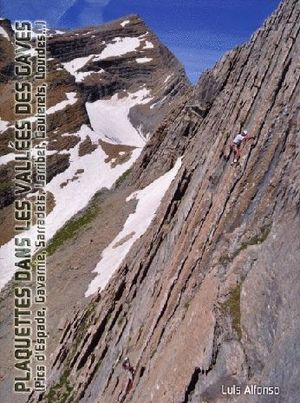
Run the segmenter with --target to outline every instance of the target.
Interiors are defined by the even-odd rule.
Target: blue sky
[[[195,82],[203,70],[210,67],[228,50],[246,41],[250,36],[276,8],[281,0],[0,0],[0,14],[11,19],[46,19],[51,27],[74,27],[90,25],[95,25],[130,14],[139,14],[160,38],[175,54],[184,65],[191,80]]]

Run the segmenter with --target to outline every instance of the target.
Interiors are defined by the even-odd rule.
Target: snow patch
[[[85,66],[90,60],[94,58],[95,55],[91,55],[83,57],[82,57],[71,60],[73,61],[62,63],[63,67],[72,75],[75,77],[75,81],[78,82],[82,81],[86,75],[90,75],[90,72],[78,72],[78,70],[79,70]]]
[[[103,51],[99,54],[94,54],[87,56],[77,58],[72,60],[68,62],[62,63],[63,67],[72,75],[74,76],[77,82],[81,82],[84,78],[93,72],[79,72],[79,70],[83,68],[90,61],[94,62],[104,60],[111,57],[119,57],[131,52],[135,51],[139,48],[141,44],[142,36],[139,37],[116,37],[112,42],[107,44]],[[152,47],[154,46],[151,43],[146,41],[147,46],[143,48]],[[98,73],[105,71],[102,69]]]
[[[77,101],[77,97],[75,92],[69,92],[71,93],[66,93],[67,100],[62,101],[52,107],[51,107],[47,110],[47,114],[52,114],[58,111],[62,110],[66,108],[66,106],[75,104]]]
[[[7,131],[5,130],[9,127],[10,123],[7,121],[1,120],[1,117],[0,119],[0,132],[2,132]]]
[[[117,270],[128,253],[135,241],[144,234],[154,218],[162,200],[172,181],[175,177],[181,166],[183,158],[179,158],[173,168],[165,174],[157,179],[145,188],[130,195],[125,201],[129,201],[134,199],[138,201],[135,212],[129,215],[122,230],[117,236],[103,252],[100,261],[94,270],[97,274],[90,284],[85,294],[86,298],[99,290],[104,289],[113,275]]]
[[[144,46],[143,49],[150,49],[154,48],[154,44],[152,42],[148,41],[146,41]]]
[[[10,153],[0,157],[0,165],[4,165],[12,161],[14,161],[15,157],[15,154],[14,153]]]
[[[9,36],[6,31],[3,27],[0,27],[0,35],[7,39],[8,40],[10,40]]]
[[[75,81],[79,82],[83,81],[85,78],[93,74],[98,74],[100,75],[105,71],[102,69],[98,71],[94,71],[82,72],[77,73],[77,80]],[[101,81],[103,79],[100,77],[97,79]]]
[[[122,27],[124,27],[129,24],[130,24],[130,20],[126,20],[124,21],[120,24]]]
[[[144,63],[147,63],[153,60],[152,58],[142,57],[144,58],[138,58],[137,57],[136,62],[140,64]]]
[[[103,60],[112,57],[119,57],[128,53],[135,51],[140,46],[141,42],[140,38],[136,37],[116,37],[113,41],[112,43],[107,44],[105,48],[100,54],[101,55],[96,56],[94,60],[97,61]]]
[[[94,73],[102,73],[104,72],[103,68],[98,71],[94,71],[80,72],[79,70],[85,66],[89,61],[91,61],[95,60],[96,55],[89,55],[91,56],[82,57],[74,59],[73,60],[69,62],[63,63],[62,64],[67,71],[72,75],[75,77],[75,81],[77,82],[81,82],[88,76]]]
[[[139,104],[147,104],[152,98],[149,97],[150,91],[144,88],[134,93],[130,93],[126,96],[121,98],[116,94],[108,100],[99,100],[92,103],[86,103],[86,108],[89,118],[93,130],[99,134],[101,139],[113,144],[121,144],[139,147],[143,147],[146,141],[141,129],[135,129],[129,119],[129,112],[132,107]]]

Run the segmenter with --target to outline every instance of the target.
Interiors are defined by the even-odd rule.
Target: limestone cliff
[[[165,196],[149,229],[134,245],[109,285],[95,297],[84,311],[80,310],[65,326],[51,369],[49,389],[38,401],[101,402],[218,402],[223,400],[221,385],[244,384],[274,385],[280,387],[280,396],[231,396],[231,402],[294,402],[298,401],[300,321],[299,315],[300,217],[299,179],[300,175],[299,142],[300,5],[298,0],[285,0],[278,9],[252,37],[248,43],[231,51],[210,71],[203,74],[193,92],[187,94],[153,135],[121,187],[144,188],[164,174],[183,156],[181,168]],[[240,166],[231,167],[226,158],[233,134],[246,127],[254,138],[243,148]],[[121,367],[126,355],[135,369],[133,388],[126,394],[128,375]]]

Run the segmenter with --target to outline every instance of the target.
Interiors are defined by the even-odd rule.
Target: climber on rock
[[[238,163],[238,162],[240,158],[240,151],[241,145],[248,141],[249,140],[254,138],[253,136],[249,136],[247,130],[243,130],[243,131],[235,136],[232,143],[230,147],[230,151],[229,158],[231,153],[233,150],[234,156],[234,158],[232,163],[230,164],[232,165]]]
[[[122,366],[124,370],[128,372],[128,381],[125,393],[126,396],[131,390],[133,385],[133,380],[135,372],[135,371],[132,365],[131,365],[128,357],[126,357],[123,362]]]

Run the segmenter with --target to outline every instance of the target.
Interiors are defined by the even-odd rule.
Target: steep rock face
[[[226,55],[211,72],[204,74],[192,94],[184,99],[173,111],[171,122],[166,120],[152,137],[123,186],[137,182],[139,187],[143,187],[168,170],[184,152],[182,166],[163,200],[155,219],[145,235],[135,244],[107,288],[96,296],[84,312],[79,312],[65,327],[56,356],[53,360],[48,391],[40,400],[47,401],[47,396],[59,400],[64,395],[68,401],[95,402],[123,401],[132,402],[177,402],[222,401],[221,385],[244,385],[250,383],[279,386],[280,396],[231,396],[232,401],[254,401],[294,402],[298,400],[299,358],[300,325],[299,310],[299,226],[300,222],[299,173],[299,109],[300,3],[296,0],[286,0],[249,42]],[[243,148],[240,166],[231,167],[226,159],[233,134],[245,126],[255,138]],[[135,370],[132,390],[126,394],[128,375],[122,368],[122,362],[127,355]]]

